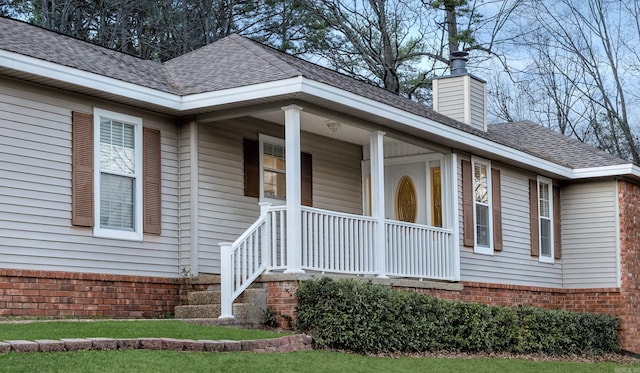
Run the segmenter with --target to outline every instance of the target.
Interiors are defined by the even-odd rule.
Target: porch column
[[[385,221],[384,161],[383,142],[385,133],[381,131],[374,131],[370,133],[371,186],[371,212],[372,216],[376,221],[374,236],[375,266],[375,270],[378,278],[387,278],[386,271],[386,244]]]
[[[302,220],[301,203],[301,161],[300,132],[300,112],[303,108],[293,104],[281,108],[285,113],[285,145],[286,175],[286,242],[287,268],[283,273],[305,273],[301,268],[301,243],[302,239],[301,224]]]
[[[456,153],[445,154],[443,162],[443,196],[443,226],[452,230],[452,235],[450,245],[450,249],[451,269],[454,281],[460,281],[460,275],[459,218],[458,187],[458,162]]]

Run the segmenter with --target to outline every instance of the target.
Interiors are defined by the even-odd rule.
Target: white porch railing
[[[445,280],[454,280],[454,275],[452,240],[452,231],[440,228],[390,220],[386,220],[386,246],[387,272],[389,276]]]
[[[302,241],[299,246],[301,253],[301,269],[329,273],[375,275],[375,227],[378,221],[371,217],[337,212],[302,206],[302,219],[301,223]],[[286,213],[285,206],[263,206],[261,215],[256,222],[233,243],[221,243],[221,318],[232,318],[232,303],[259,275],[268,270],[287,270]],[[407,277],[424,279],[455,280],[455,262],[453,235],[452,230],[395,221],[385,220],[386,242],[385,251],[387,275],[398,277]]]
[[[348,274],[374,274],[374,251],[373,238],[375,219],[370,217],[336,212],[307,207],[302,207],[302,266],[303,270]]]

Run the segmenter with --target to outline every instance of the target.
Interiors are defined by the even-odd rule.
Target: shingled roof
[[[402,110],[407,112],[518,150],[539,158],[573,169],[628,164],[628,162],[528,121],[490,125],[487,133],[436,112],[429,107],[397,95],[378,87],[290,55],[240,36],[232,35],[179,57],[163,63],[143,59],[86,42],[19,21],[0,17],[0,49],[9,51],[130,83],[177,95],[188,95],[248,86],[301,76]]]
[[[611,155],[596,148],[529,121],[505,123],[488,125],[488,134],[493,141],[506,145],[543,159],[571,168],[584,168],[599,167],[628,164],[628,161]]]
[[[97,74],[110,77],[135,84],[171,93],[179,93],[177,89],[171,85],[167,72],[161,64],[102,47],[19,21],[0,17],[0,49],[5,50]]]

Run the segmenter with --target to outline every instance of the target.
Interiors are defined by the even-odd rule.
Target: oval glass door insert
[[[410,177],[405,175],[399,180],[396,196],[396,218],[400,221],[416,223],[417,219],[417,193],[413,182]]]

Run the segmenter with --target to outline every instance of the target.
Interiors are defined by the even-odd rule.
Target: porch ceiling
[[[301,113],[301,130],[323,136],[359,145],[365,145],[369,144],[369,131],[363,128],[355,126],[350,123],[303,111]],[[252,115],[253,117],[282,125],[284,125],[284,112],[281,110],[271,110],[262,112]],[[388,138],[387,141],[393,141]]]

